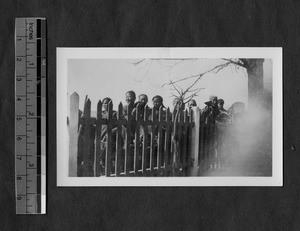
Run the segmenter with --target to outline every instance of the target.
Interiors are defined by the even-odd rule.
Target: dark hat
[[[209,97],[209,101],[213,101],[214,99],[218,99],[218,97],[214,95],[212,95]]]
[[[224,104],[225,103],[223,99],[218,99],[218,104]]]
[[[132,91],[127,91],[126,94],[130,94],[131,95],[135,98],[136,98],[136,96],[135,92],[131,90]]]
[[[157,95],[153,97],[152,100],[152,102],[155,98],[159,99],[159,101],[163,102],[163,98],[159,95]]]
[[[210,106],[212,106],[212,101],[209,101],[205,102],[205,105]]]

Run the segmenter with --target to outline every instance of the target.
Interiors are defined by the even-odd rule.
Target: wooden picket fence
[[[200,124],[200,111],[198,107],[188,110],[171,113],[169,109],[160,108],[157,116],[147,108],[142,113],[138,105],[135,109],[135,117],[131,113],[134,108],[128,107],[127,116],[124,115],[122,102],[118,105],[118,109],[115,113],[112,108],[108,107],[107,117],[102,118],[102,103],[100,100],[97,105],[97,114],[96,118],[91,116],[91,101],[86,97],[82,116],[79,109],[79,95],[75,92],[70,97],[70,114],[68,122],[69,132],[69,176],[143,176],[198,176],[203,175],[206,171],[214,169],[219,169],[221,165],[221,140],[224,138],[215,125]],[[107,130],[105,141],[101,140],[101,132],[105,125]]]

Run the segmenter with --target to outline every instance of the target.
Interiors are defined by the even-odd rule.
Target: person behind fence
[[[101,128],[100,145],[100,150],[101,150],[99,159],[99,163],[100,175],[104,175],[105,173],[105,163],[106,155],[108,132],[108,127],[106,124],[102,124]],[[116,123],[113,123],[112,131],[112,142],[111,165],[111,169],[113,173],[113,171],[115,158],[116,150]],[[104,119],[108,119],[109,108],[111,109],[113,108],[113,104],[111,99],[107,97],[103,99],[102,104],[102,118]],[[112,111],[112,120],[116,120],[117,118],[117,112],[113,110]]]
[[[174,157],[173,155],[173,160],[175,164],[178,164],[179,161],[182,161],[182,157],[183,139],[186,134],[184,134],[184,129],[183,131],[181,125],[178,124],[178,122],[183,121],[183,112],[185,108],[185,106],[184,102],[182,98],[175,98],[173,102],[174,109],[173,112],[173,125],[172,142],[172,146]]]
[[[221,112],[226,112],[227,114],[227,111],[224,107],[225,101],[222,99],[218,99],[218,108],[220,111]]]
[[[125,100],[126,104],[123,107],[123,115],[127,120],[128,118],[128,111],[129,109],[129,114],[131,114],[133,109],[134,109],[136,105],[135,101],[136,99],[136,95],[134,91],[130,91],[126,92],[125,96]]]
[[[188,107],[190,108],[198,106],[197,105],[197,104],[195,100],[191,99],[188,103]]]
[[[161,106],[163,110],[162,116],[164,117],[162,119],[166,118],[165,117],[165,106],[163,104],[163,98],[161,96],[157,95],[152,98],[153,107],[152,109],[154,112],[154,119],[158,120],[159,118],[159,110]],[[152,118],[152,115],[151,116]]]
[[[219,113],[216,117],[216,121],[222,123],[229,123],[231,122],[231,118],[229,113],[228,112],[224,107],[224,105],[225,101],[222,99],[218,99],[218,105]]]
[[[147,105],[148,101],[148,97],[146,94],[142,94],[138,96],[139,100],[136,104],[136,107],[133,109],[132,114],[135,120],[136,118],[138,124],[139,122],[140,121],[144,121],[145,117],[145,115],[147,120],[148,120],[151,114],[151,110],[150,109]],[[145,125],[140,125],[139,128],[139,142],[138,146],[140,149],[140,154],[137,158],[138,166],[138,168],[141,168],[142,162],[142,154],[145,131],[147,131],[147,135],[148,134],[150,133],[146,130],[148,128],[148,127],[145,128]],[[147,147],[151,146],[150,145],[150,135],[148,135],[148,138],[146,141],[147,143]],[[137,115],[137,111],[138,109],[138,113]]]
[[[150,110],[148,106],[147,107],[148,100],[148,96],[146,94],[143,94],[139,95],[139,101],[135,104],[135,108],[133,109],[132,114],[136,120],[137,106],[139,110],[139,114],[138,117],[140,120],[144,120],[144,116],[145,110],[146,108],[146,112],[149,118],[150,112]]]
[[[209,97],[209,101],[205,102],[206,106],[201,111],[200,119],[200,123],[211,124],[215,124],[215,120],[218,114],[219,116],[220,112],[220,111],[218,107],[218,97],[213,95]]]
[[[127,150],[129,171],[133,170],[134,150],[135,129],[135,124],[132,122],[130,127],[126,126],[128,125],[123,125],[122,128],[122,137],[124,142],[123,153],[125,153],[126,148]],[[128,121],[133,121],[133,117],[132,112],[135,107],[136,107],[137,103],[135,103],[136,97],[136,96],[135,92],[131,90],[132,91],[127,91],[125,95],[125,100],[126,104],[123,107],[123,118]],[[125,154],[123,155],[122,156],[122,167],[123,169],[123,164],[125,164]],[[125,147],[128,145],[128,148]],[[124,158],[124,163],[123,161]]]
[[[161,121],[165,121],[166,119],[166,112],[165,107],[163,104],[163,98],[159,95],[155,95],[152,99],[153,107],[151,111],[150,119],[153,121],[158,121],[159,119],[159,109],[162,108]],[[149,132],[150,130],[154,137],[154,149],[153,158],[154,166],[157,166],[157,160],[158,144],[159,136],[158,138],[159,130],[159,125],[155,125],[154,128],[154,130],[153,131],[150,125],[149,128]],[[160,161],[162,165],[164,158],[164,154],[163,149],[164,151],[165,130],[166,129],[165,126],[162,126],[162,151],[160,154]]]

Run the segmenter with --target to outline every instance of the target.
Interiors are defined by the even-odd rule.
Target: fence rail
[[[152,110],[146,106],[143,110],[138,105],[134,108],[129,106],[125,112],[121,102],[118,106],[118,110],[115,112],[110,104],[106,112],[102,112],[102,103],[100,100],[97,105],[97,113],[96,117],[91,117],[91,102],[86,96],[84,104],[84,109],[82,115],[79,109],[79,95],[75,92],[70,96],[69,141],[69,176],[164,176],[195,176],[202,175],[206,170],[220,167],[220,159],[221,147],[217,145],[221,143],[222,135],[218,130],[215,125],[200,124],[200,111],[198,107],[188,110],[178,112],[174,111],[171,113],[169,109],[164,109],[161,107],[158,111]]]

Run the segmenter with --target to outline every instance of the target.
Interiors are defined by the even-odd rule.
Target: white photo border
[[[57,186],[91,186],[95,187],[120,186],[179,186],[183,187],[188,186],[283,186],[283,131],[282,76],[282,48],[260,48],[255,48],[57,48],[57,76],[56,80],[57,86],[57,165]],[[273,124],[272,131],[272,176],[268,177],[249,177],[245,176],[233,177],[132,177],[68,177],[68,171],[69,151],[68,132],[66,120],[67,116],[67,105],[68,59],[124,59],[147,58],[242,58],[267,58],[273,60],[273,85],[272,98],[273,96],[272,119]]]

